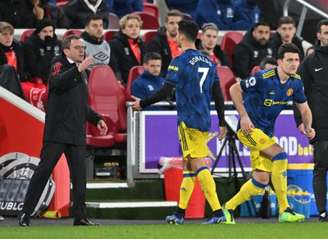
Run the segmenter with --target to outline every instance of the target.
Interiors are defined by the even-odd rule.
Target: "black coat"
[[[172,59],[172,56],[170,48],[168,42],[166,33],[164,28],[163,28],[159,30],[157,34],[152,41],[148,43],[146,48],[147,50],[147,52],[156,52],[160,54],[162,58],[162,62],[161,71],[162,76],[165,76],[169,65]]]
[[[41,40],[38,34],[33,33],[29,39],[25,42],[24,46],[25,68],[25,72],[31,77],[38,77],[42,78],[43,82],[47,84],[48,78],[48,74],[49,74],[53,57],[61,55],[61,43],[57,39],[56,35],[49,41],[45,41]]]
[[[64,12],[68,19],[70,23],[69,24],[69,28],[84,28],[88,17],[91,15],[95,14],[86,4],[84,0],[73,0],[66,4],[63,8]],[[103,0],[99,7],[98,6],[96,14],[101,16],[103,19],[104,24],[104,28],[108,28],[108,19],[109,11],[107,8],[105,1]]]
[[[318,140],[323,141],[328,141],[328,99],[328,82],[327,78],[328,74],[328,69],[327,65],[328,61],[328,47],[315,46],[315,52],[307,57],[301,65],[299,71],[300,74],[304,83],[304,89],[313,117],[313,127],[316,131],[316,136],[313,142]],[[297,125],[301,124],[301,118],[299,114],[296,114]]]
[[[11,47],[7,47],[3,45],[0,42],[0,65],[8,64],[7,63],[7,59],[5,55],[6,52],[12,50],[15,52],[17,61],[17,73],[19,80],[24,80],[26,79],[26,75],[24,72],[24,57],[23,48],[19,42],[17,42],[14,40],[12,45]]]
[[[246,34],[242,40],[234,49],[232,57],[232,68],[235,75],[243,79],[249,77],[250,74],[253,67],[260,64],[261,60],[265,57],[274,57],[273,49],[269,41],[264,47],[258,43],[252,36],[252,30]]]
[[[271,38],[271,44],[273,48],[274,56],[276,59],[277,57],[277,53],[279,48],[282,44],[282,42],[280,34],[277,31]],[[300,59],[303,60],[304,56],[304,50],[302,44],[302,40],[295,35],[293,39],[292,38],[292,43],[293,43],[299,48],[300,52]]]
[[[85,72],[80,73],[74,63],[70,64],[65,56],[59,56],[54,59],[49,79],[49,92],[45,123],[44,136],[44,141],[47,142],[59,143],[77,145],[85,145],[86,131],[86,121],[89,121],[96,126],[100,118],[88,105],[88,99],[87,76]]]
[[[142,62],[139,63],[130,47],[128,40],[128,36],[127,36],[121,32],[118,32],[114,37],[112,41],[110,41],[111,53],[111,60],[110,64],[113,69],[114,67],[114,70],[119,79],[125,84],[127,83],[128,79],[129,70],[134,66],[138,65],[142,65]],[[135,40],[138,42],[140,48],[141,54],[141,58],[142,60],[144,53],[145,55],[145,47],[143,41],[139,38]]]

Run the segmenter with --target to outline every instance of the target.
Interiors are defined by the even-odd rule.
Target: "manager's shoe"
[[[73,225],[76,226],[99,226],[100,224],[90,221],[88,218],[83,218],[81,219],[74,219],[74,221]]]
[[[30,225],[30,217],[29,215],[25,213],[21,213],[18,217],[18,220],[19,226],[24,227],[29,227]]]

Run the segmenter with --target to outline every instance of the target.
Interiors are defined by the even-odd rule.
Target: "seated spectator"
[[[182,20],[183,16],[181,12],[177,10],[172,10],[168,12],[168,13],[165,19],[165,28],[160,28],[157,34],[153,40],[147,45],[147,52],[156,52],[160,54],[162,59],[162,64],[161,75],[164,76],[166,75],[167,69],[172,59],[180,55],[182,51],[177,42],[178,27],[178,23]]]
[[[276,32],[271,38],[271,43],[275,52],[277,52],[279,47],[283,44],[286,43],[293,43],[299,48],[300,52],[300,59],[302,60],[304,57],[304,50],[302,44],[302,39],[301,39],[297,36],[296,35],[296,25],[295,21],[292,17],[286,16],[279,18],[278,27]]]
[[[163,86],[164,82],[164,78],[160,77],[161,67],[161,57],[158,53],[152,52],[147,52],[144,57],[144,61],[143,65],[145,70],[143,74],[133,81],[131,91],[132,96],[137,98],[139,99],[143,99],[147,98],[151,96],[155,93]]]
[[[223,52],[218,44],[218,36],[219,30],[215,24],[213,23],[207,23],[202,26],[201,30],[202,32],[201,36],[201,40],[196,40],[196,45],[197,49],[201,50],[207,53],[208,56],[215,64],[229,66],[228,59],[224,52]]]
[[[166,0],[167,7],[171,10],[174,9],[181,11],[181,12],[189,14],[194,20],[196,16],[196,10],[199,0],[178,0],[180,1],[174,0]]]
[[[107,6],[109,10],[109,11],[114,13],[121,18],[122,17],[127,14],[144,10],[143,1],[144,0],[124,0],[126,1],[118,0],[106,0]]]
[[[249,77],[250,74],[253,67],[260,64],[261,60],[265,57],[270,57],[274,56],[273,49],[270,43],[270,27],[267,23],[263,22],[259,22],[248,32],[247,32],[240,43],[236,45],[233,52],[232,61],[233,62],[232,67],[234,73],[236,77],[243,79]]]
[[[211,22],[217,25],[217,27],[221,30],[229,30],[233,29],[233,25],[234,13],[233,7],[232,0],[199,0],[198,3],[196,11],[196,20],[199,26],[201,26],[206,23]]]
[[[88,18],[85,28],[85,31],[81,34],[81,38],[82,38],[86,47],[86,55],[88,56],[92,56],[94,60],[94,65],[100,64],[104,64],[109,65],[110,59],[110,48],[109,44],[103,37],[103,20],[101,16],[97,15],[90,15]]]
[[[20,83],[20,80],[23,74],[23,51],[19,43],[14,40],[14,30],[13,26],[9,23],[5,22],[0,22],[0,85],[18,96],[24,98],[22,90]]]
[[[111,59],[111,65],[121,83],[126,84],[128,79],[129,70],[134,66],[142,64],[143,54],[144,56],[145,50],[144,44],[140,36],[140,30],[142,25],[142,21],[139,15],[133,14],[128,14],[121,18],[119,23],[120,27],[120,31],[115,35],[110,43],[111,51],[112,52]]]
[[[51,66],[51,62],[54,56],[57,56],[61,54],[61,44],[57,37],[55,33],[55,28],[50,20],[45,19],[38,22],[36,29],[30,37],[24,44],[25,68],[25,72],[32,78],[41,78],[43,83],[47,85],[48,77]]]
[[[236,30],[245,30],[247,31],[251,29],[251,27],[255,25],[260,19],[260,10],[257,4],[257,0],[235,0],[233,4],[234,6],[234,18],[233,29]]]
[[[6,0],[2,0],[0,3],[0,21],[5,21],[10,23],[16,28],[35,28],[37,21],[47,18],[52,20],[53,24],[61,28],[67,27],[68,23],[63,11],[55,6],[48,4],[48,0],[22,0],[18,1]]]
[[[104,0],[73,0],[66,4],[63,8],[64,12],[67,17],[69,21],[69,28],[73,28],[78,29],[83,28],[86,24],[88,16],[92,15],[93,14],[97,14],[101,16],[104,22],[104,28],[108,28],[108,19],[109,11]]]

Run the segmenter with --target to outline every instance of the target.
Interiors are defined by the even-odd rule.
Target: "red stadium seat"
[[[70,1],[68,0],[56,0],[56,6],[58,7],[62,7],[68,3]]]
[[[134,12],[134,14],[138,14],[141,18],[143,22],[142,29],[156,29],[156,31],[159,27],[158,19],[153,15],[151,13],[145,12]]]
[[[82,33],[82,31],[78,29],[70,29],[66,31],[63,35],[63,39],[69,36],[73,35],[80,36]]]
[[[232,56],[234,48],[242,39],[243,37],[243,33],[239,32],[231,31],[233,32],[226,32],[223,37],[221,43],[221,49],[227,54],[229,61],[230,64],[232,64]]]
[[[131,68],[129,72],[127,85],[126,90],[126,96],[128,100],[131,100],[131,92],[132,82],[140,75],[144,72],[144,67],[142,66],[135,66]]]
[[[87,144],[97,148],[110,147],[117,143],[122,143],[126,142],[126,123],[125,94],[124,90],[118,82],[114,73],[108,65],[95,66],[90,73],[88,85],[89,91],[89,101],[90,107],[101,115],[106,122],[109,129],[107,135],[103,136],[100,136],[97,128],[90,124],[88,124],[87,133]]]
[[[24,43],[32,34],[35,30],[36,29],[29,29],[25,30],[21,35],[20,38],[20,42]]]
[[[146,44],[153,40],[153,38],[157,35],[157,31],[147,31],[149,32],[145,32],[142,36],[142,39]]]
[[[251,71],[251,75],[254,76],[257,72],[261,70],[261,67],[258,65],[257,65],[253,67]]]
[[[115,34],[119,31],[115,30],[108,30],[110,31],[106,31],[104,34],[104,39],[108,42],[110,42]]]
[[[222,92],[224,96],[225,101],[230,100],[231,100],[231,98],[229,90],[230,88],[236,81],[235,77],[233,73],[229,67],[225,66],[217,66],[217,72],[219,76],[220,80],[220,84]]]
[[[108,18],[109,22],[108,29],[119,29],[119,17],[114,13],[109,13]]]
[[[144,12],[147,12],[153,15],[158,19],[159,17],[159,11],[157,5],[149,3],[144,3]]]

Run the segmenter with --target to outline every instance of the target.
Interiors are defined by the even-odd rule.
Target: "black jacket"
[[[156,52],[160,54],[162,58],[161,75],[164,76],[165,76],[169,65],[172,59],[172,56],[170,48],[168,42],[165,28],[160,28],[157,34],[152,41],[147,44],[147,52]]]
[[[84,0],[73,0],[66,4],[63,8],[64,12],[68,19],[70,23],[69,24],[69,28],[84,28],[87,20],[88,16],[95,14],[87,5]],[[105,29],[108,28],[108,18],[109,12],[106,5],[105,1],[103,0],[99,7],[98,6],[96,14],[101,16],[103,18],[104,26]]]
[[[88,105],[88,99],[87,76],[85,72],[80,73],[74,63],[70,64],[65,56],[59,56],[54,59],[49,79],[49,92],[45,123],[44,136],[44,142],[50,142],[77,145],[85,145],[86,131],[86,121],[89,121],[96,126],[100,118]]]
[[[273,49],[269,41],[264,47],[258,43],[252,36],[252,29],[244,36],[242,40],[234,49],[232,57],[232,68],[235,75],[243,79],[249,77],[250,74],[253,67],[260,64],[261,60],[265,57],[273,57]]]
[[[120,31],[114,37],[112,41],[110,41],[111,53],[111,60],[110,64],[113,69],[114,67],[114,70],[118,78],[125,84],[127,83],[128,79],[129,70],[134,66],[143,64],[142,63],[142,62],[139,63],[136,58],[131,48],[130,47],[128,40],[128,36],[124,34]],[[139,38],[134,41],[137,41],[139,45],[141,52],[141,58],[142,60],[144,53],[145,55],[145,47],[143,41]]]
[[[38,77],[42,78],[43,82],[47,84],[48,78],[48,74],[49,74],[53,57],[61,55],[61,43],[57,39],[56,34],[50,41],[45,41],[41,40],[39,36],[34,32],[29,39],[28,39],[24,45],[25,72],[31,77]]]
[[[281,37],[279,33],[277,31],[275,34],[271,36],[271,44],[273,48],[274,57],[277,58],[277,53],[279,48],[282,44]],[[302,44],[302,40],[295,35],[293,39],[292,38],[292,43],[293,43],[299,48],[300,52],[300,59],[303,60],[304,56],[304,50]]]
[[[227,56],[222,50],[219,45],[216,45],[214,48],[214,55],[219,59],[221,63],[220,65],[224,66],[228,66],[230,67],[229,61]],[[201,40],[197,39],[196,41],[196,45],[197,49],[202,50],[203,50],[201,42]]]
[[[327,78],[328,74],[328,69],[327,65],[328,59],[328,47],[315,46],[315,52],[307,57],[301,65],[299,71],[300,74],[304,83],[304,89],[313,117],[313,127],[316,131],[316,138],[312,141],[321,140],[328,140],[328,86],[328,82]],[[297,125],[301,124],[301,118],[297,111],[296,116]]]
[[[43,8],[45,11],[45,18],[49,19],[54,25],[57,28],[68,28],[70,23],[68,19],[65,15],[62,8],[56,7],[57,6],[52,6],[48,4],[44,4],[43,7]]]
[[[7,63],[7,59],[5,55],[5,53],[11,50],[12,50],[15,52],[17,61],[17,73],[19,80],[24,80],[26,79],[26,75],[24,72],[24,57],[23,48],[19,42],[17,42],[14,40],[12,45],[11,47],[7,47],[3,45],[0,42],[0,65],[8,64]]]

